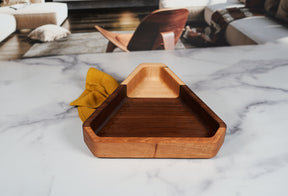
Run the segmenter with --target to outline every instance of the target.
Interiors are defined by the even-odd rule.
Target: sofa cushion
[[[2,41],[6,38],[16,30],[16,21],[14,16],[13,15],[5,14],[0,14],[0,41]]]
[[[245,0],[245,7],[250,8],[263,8],[264,6],[264,4],[265,0]]]
[[[61,25],[68,15],[68,11],[67,4],[63,3],[59,3],[50,2],[46,3],[37,3],[29,5],[23,8],[24,9],[15,10],[8,7],[0,7],[0,13],[11,14],[15,16],[17,25],[17,29],[27,29],[36,28],[42,25],[48,24],[52,24]]]
[[[244,34],[238,29],[231,25],[228,25],[226,31],[226,39],[227,43],[228,43],[233,46],[238,45],[253,45],[257,44],[256,42],[248,37]]]
[[[283,42],[287,43],[288,39],[288,28],[287,28],[282,25],[275,22],[264,16],[256,16],[252,17],[249,17],[231,22],[228,26],[226,30],[226,38],[228,43],[232,45],[239,45],[239,43],[242,45],[247,44],[251,44],[251,42],[255,42],[257,44],[263,44],[269,42]],[[244,43],[242,42],[236,43],[240,40],[237,40],[239,36],[239,38],[244,37],[242,36],[247,37],[247,41],[249,39],[249,43]]]
[[[288,0],[280,0],[280,1],[277,12],[276,13],[276,18],[277,18],[285,22],[288,22]]]
[[[244,4],[238,1],[234,1],[236,2],[222,3],[217,4],[209,5],[206,7],[205,8],[204,12],[204,16],[206,23],[210,25],[211,24],[211,20],[212,14],[218,10],[222,10],[227,8],[240,7],[244,7]]]
[[[265,13],[268,15],[273,17],[273,15],[274,17],[276,13],[279,5],[280,0],[265,0],[264,7]]]
[[[64,38],[71,34],[68,30],[62,27],[60,27],[56,25],[48,24],[49,25],[44,25],[37,28],[31,32],[28,36],[30,39],[34,40],[38,40],[43,42],[47,42],[54,41]]]
[[[188,19],[189,22],[200,22],[198,21],[204,22],[204,10],[206,6],[217,4],[226,3],[236,3],[239,1],[237,0],[159,0],[159,7],[160,9],[167,8],[183,8],[183,7],[189,10],[189,14]]]

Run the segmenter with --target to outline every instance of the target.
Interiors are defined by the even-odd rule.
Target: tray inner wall
[[[179,96],[179,85],[172,76],[168,73],[167,72],[167,67],[157,67],[159,66],[153,67],[146,67],[142,68],[128,83],[127,86],[127,95],[128,97],[139,98],[175,98]]]
[[[122,100],[121,105],[110,117],[96,134],[101,137],[210,137],[214,135],[218,127],[216,127],[202,118],[197,112],[193,110],[180,98],[129,98],[127,97]]]

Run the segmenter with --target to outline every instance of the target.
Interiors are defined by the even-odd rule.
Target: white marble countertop
[[[163,51],[63,56],[28,59],[6,62],[0,62],[0,101],[1,105],[0,116],[0,193],[4,196],[42,196],[117,195],[158,196],[183,195],[187,196],[212,195],[226,196],[255,195],[288,195],[288,167],[288,46],[282,45],[266,44],[268,45],[180,50],[167,52]],[[163,62],[182,79],[192,90],[227,123],[227,132],[225,141],[217,156],[211,159],[103,159],[94,157],[83,141],[81,121],[78,117],[76,108],[70,107],[69,103],[82,93],[88,68],[93,66],[112,75],[120,82],[139,64],[145,62]]]

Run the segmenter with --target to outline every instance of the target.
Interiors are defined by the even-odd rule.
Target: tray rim
[[[162,63],[142,63],[136,67],[126,78],[121,84],[124,85],[128,85],[129,83],[140,70],[144,68],[151,67],[151,64],[153,64],[153,67],[157,67],[165,69],[166,73],[167,71],[179,85],[185,85],[185,83],[173,72],[172,71],[168,66]]]

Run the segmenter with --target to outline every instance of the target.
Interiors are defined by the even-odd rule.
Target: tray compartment
[[[226,129],[225,123],[203,102],[166,66],[162,64],[145,64],[137,67],[104,103],[83,124],[84,140],[94,155],[98,157],[163,158],[209,158],[215,156],[223,143]],[[165,87],[166,97],[156,93]],[[156,83],[152,90],[149,88]],[[144,89],[142,93],[140,89]]]
[[[170,70],[166,65],[162,64],[156,64],[153,66],[149,66],[149,64],[142,64],[142,66],[137,67],[134,72],[127,77],[121,84],[127,86],[127,96],[137,98],[175,98],[179,96],[179,85],[184,83],[173,73]]]

